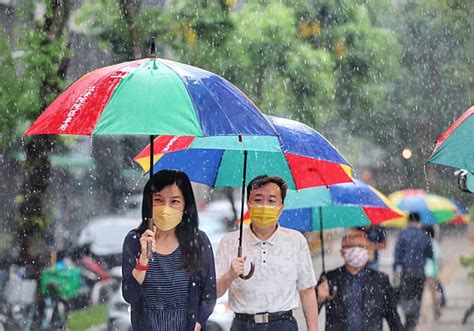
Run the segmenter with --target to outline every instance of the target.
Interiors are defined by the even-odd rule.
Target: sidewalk
[[[474,224],[471,223],[467,231],[458,235],[447,235],[442,239],[441,243],[443,267],[440,278],[445,290],[447,298],[447,306],[443,308],[440,320],[436,321],[434,319],[431,304],[431,298],[427,290],[424,293],[420,321],[417,331],[439,330],[448,331],[453,330],[474,330],[474,316],[471,316],[466,325],[461,325],[461,323],[464,313],[474,301],[474,282],[468,279],[468,269],[462,267],[459,261],[460,254],[469,255],[474,254]],[[326,258],[325,262],[327,271],[333,269],[343,264],[343,260],[339,253],[340,245],[340,239],[336,238],[328,242]],[[392,256],[396,238],[396,233],[387,237],[387,248],[380,252],[380,258],[381,270],[390,275],[393,258]],[[313,262],[317,279],[321,273],[321,258],[320,255],[313,257]],[[299,330],[306,330],[306,325],[300,308],[295,313],[299,326]],[[323,307],[319,317],[319,330],[324,330],[325,316],[325,311]],[[399,309],[400,315],[403,321],[403,315]],[[386,323],[384,329],[388,329]]]

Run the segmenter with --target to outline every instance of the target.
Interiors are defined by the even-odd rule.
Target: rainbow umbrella
[[[52,102],[25,133],[25,135],[46,134],[105,135],[113,134],[128,135],[152,135],[217,136],[237,135],[250,136],[277,136],[276,132],[268,121],[248,98],[232,84],[221,77],[205,70],[176,62],[153,57],[122,63],[98,69],[86,74],[71,85]]]
[[[291,189],[302,189],[311,187],[328,186],[337,183],[353,181],[350,176],[351,170],[350,165],[334,147],[321,135],[311,128],[297,121],[271,116],[266,116],[277,132],[279,137],[269,137],[265,140],[248,137],[241,140],[235,137],[220,138],[210,137],[201,138],[189,137],[161,136],[155,139],[154,146],[155,158],[154,172],[164,169],[172,168],[186,172],[192,181],[205,184],[212,187],[224,186],[235,187],[241,186],[243,182],[243,177],[253,178],[262,174],[277,175],[285,179]],[[135,160],[145,171],[149,171],[149,145],[136,156]]]
[[[426,163],[434,163],[467,170],[471,173],[474,173],[474,146],[472,145],[474,129],[474,106],[472,106],[451,125],[437,140],[432,154]]]
[[[53,101],[25,133],[25,135],[46,134],[105,135],[115,134],[126,135],[149,135],[152,143],[155,135],[210,136],[244,136],[276,137],[277,133],[272,126],[251,101],[238,89],[225,79],[207,71],[180,63],[151,56],[147,58],[113,65],[95,70],[85,75],[72,84]],[[150,54],[154,54],[155,46],[152,41]],[[150,166],[155,162],[150,157]]]
[[[410,213],[417,213],[420,215],[421,223],[424,225],[433,225],[448,222],[456,217],[458,209],[456,205],[448,199],[442,197],[434,194],[427,193],[426,191],[419,189],[408,189],[395,192],[389,195],[389,197],[400,209]]]
[[[470,212],[467,206],[458,201],[452,200],[450,201],[457,206],[457,216],[453,219],[447,222],[447,224],[467,224],[470,222],[471,218]]]
[[[323,273],[325,272],[324,253],[324,243],[323,230],[338,228],[346,228],[363,226],[378,225],[385,221],[405,216],[405,214],[399,209],[385,196],[375,188],[358,180],[354,180],[354,183],[347,183],[332,185],[325,192],[309,189],[298,191],[288,191],[287,198],[285,202],[285,208],[279,220],[280,225],[300,231],[320,231],[320,238],[322,249],[322,261]]]

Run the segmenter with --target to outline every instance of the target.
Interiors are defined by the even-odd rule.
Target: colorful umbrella
[[[110,134],[131,135],[139,134],[144,135],[219,136],[226,135],[276,136],[276,132],[257,108],[241,91],[224,79],[207,71],[187,65],[154,57],[122,63],[95,70],[81,77],[56,98],[25,133],[24,135],[47,134],[104,135]]]
[[[467,224],[470,222],[471,218],[470,212],[468,208],[463,204],[460,201],[450,200],[456,205],[457,209],[457,216],[453,219],[449,221],[448,220],[448,224]]]
[[[432,154],[426,163],[434,163],[467,170],[472,173],[474,173],[474,146],[472,143],[474,136],[474,106],[471,106],[468,110],[451,125],[438,139]]]
[[[155,135],[212,136],[236,135],[243,136],[277,136],[274,128],[255,106],[240,90],[224,79],[207,71],[187,65],[152,56],[148,58],[105,67],[88,73],[75,82],[56,98],[25,133],[25,135],[42,134],[59,134],[96,135],[115,134],[126,135],[131,134],[150,135],[151,144]],[[151,149],[150,168],[153,164],[153,145]],[[152,41],[150,54],[154,55],[155,45]],[[149,228],[153,224],[149,219]]]
[[[404,216],[404,213],[399,209],[385,196],[375,188],[358,180],[354,180],[354,183],[347,183],[331,185],[328,191],[330,199],[329,202],[322,192],[312,192],[313,189],[309,189],[300,191],[289,191],[287,195],[287,200],[285,203],[285,209],[280,218],[279,222],[282,226],[302,231],[318,231],[336,228],[345,228],[363,226],[378,225],[385,221]],[[312,200],[308,197],[315,196]],[[323,223],[321,226],[321,219]]]
[[[251,137],[247,137],[240,141],[234,137],[219,138],[213,137],[202,138],[161,136],[156,139],[154,144],[155,158],[154,172],[164,169],[171,168],[186,172],[192,181],[205,184],[212,187],[223,186],[236,187],[242,185],[242,179],[244,175],[244,168],[235,165],[244,164],[244,158],[247,153],[246,176],[253,178],[260,174],[277,175],[285,179],[291,189],[300,189],[321,186],[328,186],[332,184],[352,181],[350,175],[351,169],[349,164],[333,146],[321,135],[316,131],[305,125],[296,121],[272,116],[266,116],[279,135],[279,138],[271,137],[256,140]],[[149,171],[149,145],[134,158],[145,171]]]
[[[431,225],[438,224],[450,221],[457,216],[457,206],[452,202],[450,200],[434,194],[430,194],[423,190],[419,189],[408,189],[395,192],[389,195],[389,197],[400,209],[410,213],[419,213],[422,225]]]
[[[327,195],[320,191],[316,192],[312,189],[308,189],[300,191],[289,191],[285,203],[285,208],[279,220],[279,224],[283,226],[301,231],[320,231],[320,237],[322,249],[323,274],[325,272],[324,253],[324,243],[323,230],[335,228],[346,228],[362,226],[378,225],[387,220],[403,217],[404,213],[400,210],[385,196],[375,188],[358,180],[354,180],[354,183],[347,183],[332,185],[327,191]]]

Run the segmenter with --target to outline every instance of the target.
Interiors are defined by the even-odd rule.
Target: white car
[[[99,217],[91,219],[81,230],[74,244],[78,247],[88,246],[93,256],[106,264],[108,268],[121,265],[121,260],[122,246],[127,233],[132,229],[137,227],[140,223],[140,218],[130,217],[126,217],[118,215],[112,215],[114,216]]]

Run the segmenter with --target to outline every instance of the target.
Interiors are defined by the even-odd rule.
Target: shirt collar
[[[256,245],[263,242],[268,243],[272,245],[277,245],[277,239],[280,232],[280,227],[277,223],[277,228],[273,234],[266,240],[265,241],[258,238],[253,232],[250,227],[250,225],[247,229],[247,234],[250,245]]]

